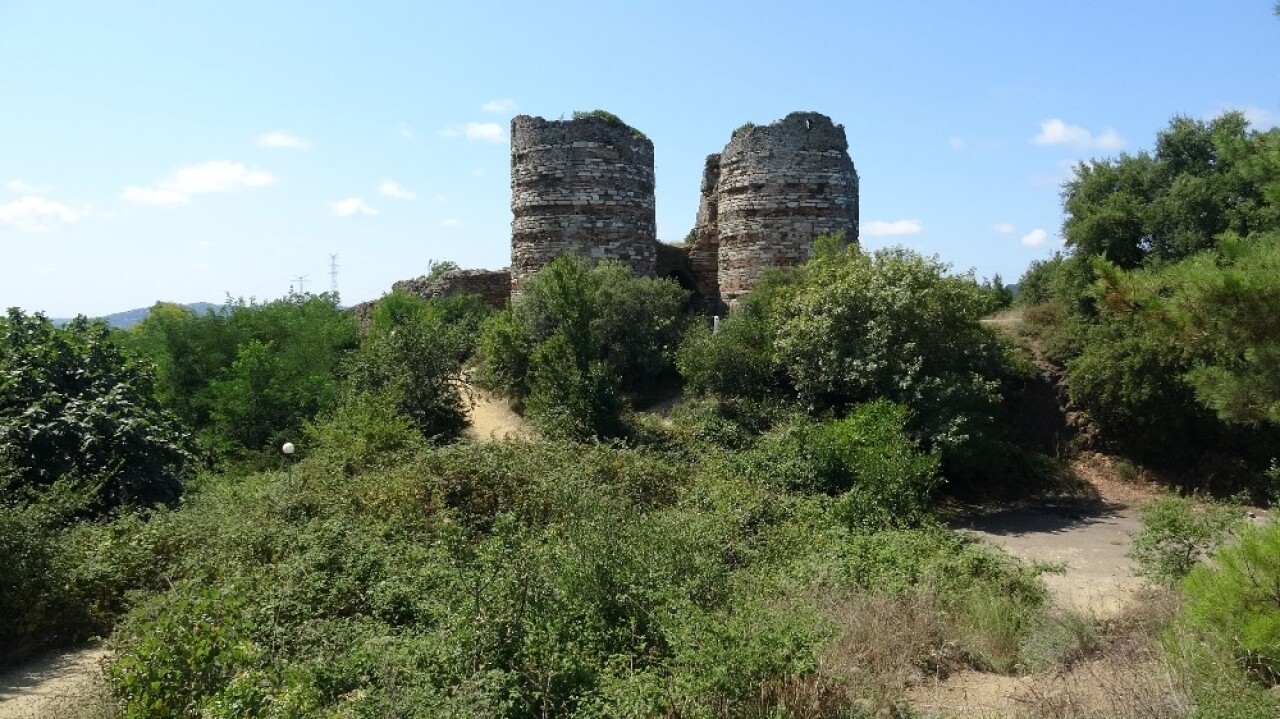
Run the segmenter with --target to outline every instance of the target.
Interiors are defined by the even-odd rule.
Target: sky
[[[608,109],[650,137],[655,145],[658,238],[679,242],[694,224],[702,164],[743,123],[767,124],[797,110],[823,112],[844,126],[861,185],[861,243],[868,249],[900,244],[983,276],[1015,281],[1030,263],[1061,249],[1061,185],[1077,162],[1151,149],[1157,133],[1178,115],[1207,119],[1227,109],[1241,109],[1260,130],[1280,123],[1280,25],[1271,0],[996,1],[806,2],[439,2],[75,2],[0,0],[0,305],[61,316],[100,315],[165,301],[271,300],[297,290],[329,291],[333,255],[343,304],[377,298],[396,281],[425,274],[431,261],[453,261],[464,267],[504,268],[510,255],[509,125],[516,113],[559,119],[579,110]]]

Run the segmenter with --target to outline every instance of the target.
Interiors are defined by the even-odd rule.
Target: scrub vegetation
[[[1122,631],[1053,608],[1034,568],[947,529],[941,519],[956,499],[1027,497],[1055,485],[1061,462],[1019,442],[1015,406],[1040,373],[1024,349],[981,318],[1009,301],[1005,288],[901,248],[869,253],[829,236],[806,266],[769,276],[713,334],[705,319],[685,314],[687,293],[671,281],[631,277],[622,266],[560,259],[544,268],[513,307],[495,312],[474,298],[384,297],[363,333],[330,295],[294,295],[267,303],[235,301],[202,315],[162,304],[136,329],[116,331],[81,319],[61,328],[14,310],[0,323],[0,645],[19,649],[110,634],[114,653],[107,671],[117,717],[909,717],[908,687],[968,670],[1010,675],[1070,669],[1126,647],[1166,669],[1162,704],[1147,683],[1120,697],[1130,716],[1274,717],[1280,672],[1279,529],[1241,525],[1237,509],[1176,496],[1150,505],[1133,553],[1145,574],[1167,589],[1145,619]],[[1074,403],[1092,424],[1079,440],[1115,450],[1131,469],[1196,467],[1164,475],[1205,492],[1240,492],[1265,501],[1276,488],[1280,214],[1280,131],[1254,132],[1232,113],[1210,122],[1176,119],[1152,153],[1083,163],[1066,189],[1068,253],[1032,268],[1017,289],[1038,359],[1059,363]],[[462,439],[472,383],[510,399],[537,430],[538,440],[479,442]],[[1047,696],[1026,705],[1033,716],[1089,716]],[[682,391],[684,399],[665,416],[635,409]]]

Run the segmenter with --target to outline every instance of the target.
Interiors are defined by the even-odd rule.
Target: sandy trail
[[[1070,470],[1086,491],[1084,498],[1055,500],[1012,508],[974,511],[954,521],[955,530],[1000,547],[1021,560],[1053,564],[1063,571],[1041,575],[1055,605],[1098,622],[1118,618],[1142,599],[1147,583],[1135,575],[1136,564],[1128,556],[1133,536],[1141,527],[1136,508],[1159,493],[1150,483],[1118,479],[1112,458],[1086,453],[1073,460]],[[1058,691],[1062,685],[1091,684],[1115,680],[1146,687],[1145,673],[1160,671],[1153,665],[1109,667],[1107,658],[1082,664],[1058,675],[1007,676],[964,670],[936,683],[928,683],[907,691],[912,707],[947,717],[986,717],[1019,715],[1027,708],[1022,704],[1031,694]]]
[[[506,400],[476,389],[468,416],[470,423],[466,430],[467,436],[480,441],[492,441],[506,439],[531,439],[532,435],[523,418],[514,412]]]
[[[1042,575],[1043,582],[1057,605],[1099,619],[1111,618],[1122,612],[1146,584],[1135,576],[1135,564],[1128,556],[1132,536],[1141,526],[1134,509],[1121,504],[1105,503],[1095,509],[1084,509],[1070,505],[1013,509],[966,519],[962,529],[965,533],[1001,547],[1014,556],[1027,562],[1051,564],[1061,568],[1061,572]]]
[[[102,673],[102,663],[110,654],[102,645],[95,644],[50,652],[20,666],[0,671],[0,719],[63,719],[74,716],[83,716],[96,706],[105,706],[106,699]]]

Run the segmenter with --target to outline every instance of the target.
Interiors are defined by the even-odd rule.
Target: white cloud
[[[385,180],[378,186],[378,191],[382,194],[392,198],[410,201],[416,200],[417,197],[416,193],[403,187],[394,181],[390,180]]]
[[[464,138],[468,140],[501,143],[506,142],[506,135],[501,125],[493,122],[487,123],[468,122],[463,125],[451,127],[440,131],[441,135],[448,138]]]
[[[15,193],[26,194],[42,194],[47,192],[51,189],[48,187],[38,187],[30,184],[20,179],[14,179],[5,184],[6,189]]]
[[[350,217],[358,215],[369,216],[378,216],[378,211],[370,206],[361,197],[351,197],[332,203],[331,207],[332,214],[339,217]]]
[[[505,99],[494,100],[484,103],[481,108],[484,112],[503,113],[511,111],[518,107],[517,103],[512,98],[503,98]]]
[[[1021,243],[1026,246],[1033,247],[1037,247],[1043,245],[1049,236],[1045,230],[1038,228],[1025,235],[1021,239]]]
[[[484,167],[477,167],[469,173],[474,177],[481,178],[486,175]]]
[[[460,227],[462,224],[462,220],[455,218],[446,218],[441,221],[439,225],[446,227]]]
[[[213,193],[231,193],[247,188],[256,188],[268,186],[276,182],[275,176],[268,172],[250,169],[239,163],[227,161],[212,161],[180,169],[151,187],[129,186],[121,193],[120,198],[126,202],[137,205],[166,206],[179,206],[187,204],[193,195]]]
[[[949,145],[956,150],[966,150],[967,144],[964,139],[958,136],[951,136],[948,141]]]
[[[415,137],[411,129],[405,123],[401,123],[398,132],[401,137],[407,140],[414,140]]]
[[[0,206],[0,223],[14,228],[21,232],[36,234],[44,234],[54,232],[77,222],[84,214],[63,205],[47,199],[34,196],[26,196]]]
[[[274,183],[277,179],[268,172],[247,169],[244,165],[228,161],[214,161],[181,169],[174,173],[170,180],[162,185],[190,195],[208,193],[222,193],[233,192],[243,188],[265,187]]]
[[[125,188],[119,198],[128,203],[141,206],[181,206],[187,204],[190,199],[190,195],[174,190],[151,187],[143,187],[131,186]]]
[[[1007,222],[1000,222],[992,226],[992,228],[995,232],[1003,234],[1010,234],[1016,231],[1016,227],[1012,224]]]
[[[278,130],[262,135],[257,139],[257,143],[260,147],[276,149],[290,149],[304,151],[310,150],[312,146],[311,141],[291,134],[282,130]]]
[[[861,234],[873,236],[901,236],[918,234],[923,230],[920,221],[909,219],[890,221],[876,220],[861,226]]]
[[[1081,150],[1094,149],[1112,151],[1121,149],[1126,141],[1113,129],[1107,128],[1099,135],[1095,135],[1085,128],[1069,124],[1060,119],[1055,118],[1041,122],[1041,132],[1030,140],[1035,145],[1063,145]]]

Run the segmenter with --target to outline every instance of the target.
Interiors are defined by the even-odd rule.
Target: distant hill
[[[111,326],[118,329],[128,328],[138,324],[147,318],[150,312],[151,307],[145,307],[128,310],[107,315],[96,319],[103,319]],[[210,310],[216,310],[223,305],[205,302],[197,302],[182,305],[198,314],[203,314]],[[70,318],[53,318],[52,321],[55,325],[60,326],[70,321]]]

